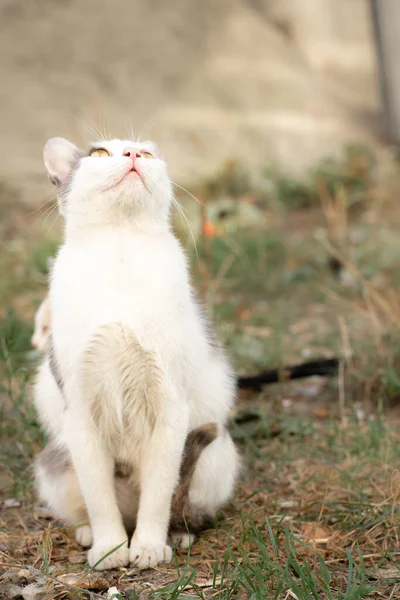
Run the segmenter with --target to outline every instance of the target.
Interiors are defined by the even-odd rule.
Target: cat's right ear
[[[73,144],[64,138],[56,137],[48,140],[44,148],[43,155],[44,161],[50,181],[57,186],[61,185],[68,177],[77,160],[84,154]]]

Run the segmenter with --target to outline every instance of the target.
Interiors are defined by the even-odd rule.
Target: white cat
[[[165,164],[154,144],[115,140],[96,145],[86,155],[65,139],[53,138],[45,145],[44,160],[51,180],[59,187],[59,207],[65,219],[65,239],[53,265],[49,297],[52,323],[49,354],[41,366],[35,388],[35,403],[52,440],[37,461],[36,473],[41,495],[58,514],[78,526],[88,515],[90,524],[77,529],[78,540],[91,547],[88,554],[89,565],[102,569],[132,564],[144,569],[172,559],[172,549],[167,543],[168,526],[180,521],[171,517],[171,504],[179,505],[177,487],[184,462],[184,448],[195,429],[214,424],[216,440],[208,439],[191,474],[185,513],[211,519],[232,494],[238,468],[237,452],[225,426],[234,398],[236,384],[233,371],[212,335],[191,288],[185,255],[169,226],[172,192]],[[127,528],[136,527],[128,549]],[[120,544],[120,548],[101,561],[104,555]]]

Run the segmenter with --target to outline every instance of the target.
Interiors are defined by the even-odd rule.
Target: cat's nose
[[[126,148],[123,153],[123,157],[124,156],[131,158],[132,158],[132,160],[141,156],[141,154],[139,150],[134,148]]]

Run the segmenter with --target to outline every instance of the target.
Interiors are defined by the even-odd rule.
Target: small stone
[[[11,508],[20,507],[21,505],[20,501],[19,501],[15,498],[9,498],[4,501],[4,507],[7,508]]]
[[[27,569],[22,569],[18,572],[18,576],[21,578],[27,579],[31,579],[32,576],[31,575],[30,571]]]
[[[54,519],[54,515],[47,507],[41,506],[34,506],[34,513],[35,513],[37,517],[47,519]]]
[[[18,598],[21,596],[23,588],[19,586],[12,584],[7,587],[6,588],[7,595],[6,597],[10,600],[14,598]]]
[[[113,586],[114,587],[109,588],[107,592],[107,598],[110,600],[114,600],[119,597],[117,596],[121,596],[121,592],[119,591],[117,587]]]
[[[21,594],[24,600],[42,600],[45,595],[51,591],[48,586],[44,587],[32,583],[22,589]]]

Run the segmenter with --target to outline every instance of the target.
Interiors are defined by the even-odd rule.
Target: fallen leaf
[[[69,554],[69,563],[72,564],[84,564],[86,561],[86,553],[73,552]]]
[[[215,225],[209,220],[205,220],[203,223],[202,228],[203,234],[207,237],[212,238],[210,237],[215,237],[217,233]]]
[[[326,419],[329,415],[329,411],[326,407],[322,407],[320,408],[314,409],[313,413],[314,415],[315,416],[322,419]]]
[[[65,573],[63,574],[59,574],[57,578],[60,582],[70,586],[77,587],[83,589],[88,589],[101,591],[108,590],[112,581],[106,579],[103,575],[95,573],[91,573],[85,576],[84,573]]]
[[[387,569],[383,568],[378,568],[370,571],[369,574],[370,577],[380,581],[384,579],[389,579],[400,580],[400,569],[395,567]]]
[[[310,543],[321,544],[327,544],[331,536],[331,532],[327,528],[322,526],[318,523],[314,523],[305,523],[302,528],[298,533],[299,537],[303,538]]]

